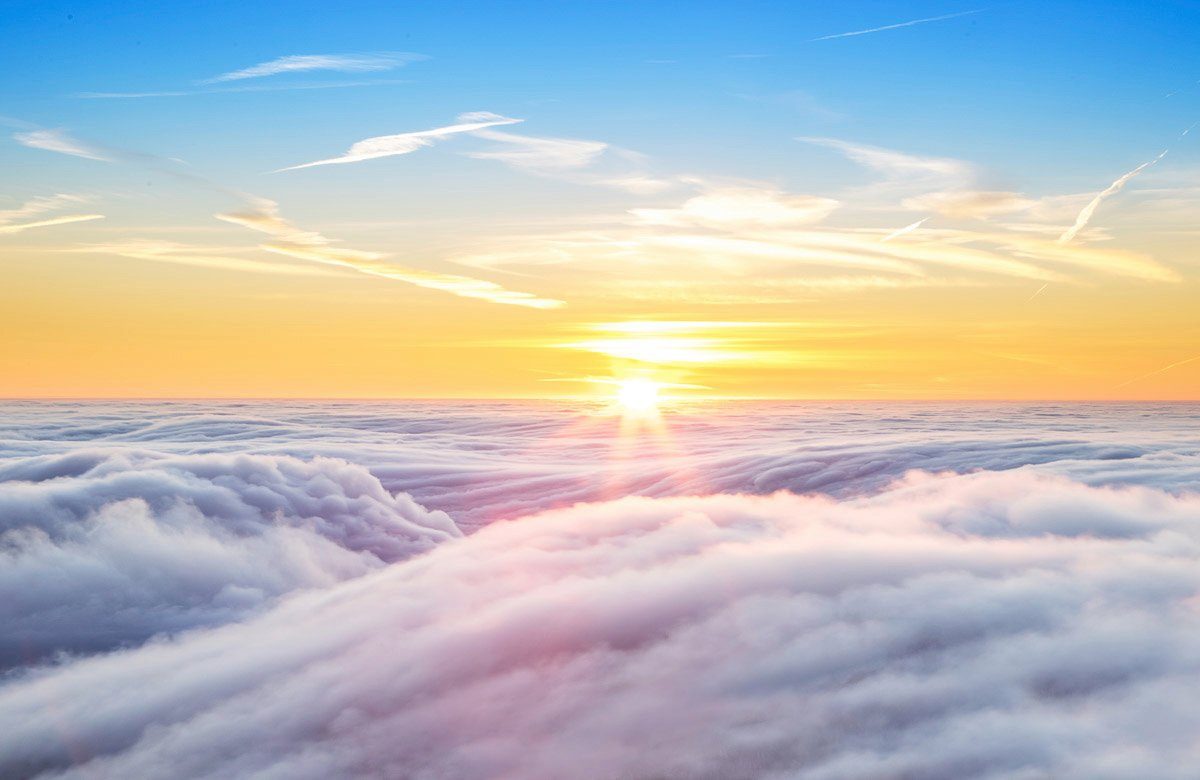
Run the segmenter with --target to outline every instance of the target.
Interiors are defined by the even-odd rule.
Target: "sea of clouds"
[[[1193,778],[1200,760],[1200,581],[1200,405],[728,404],[683,409],[639,430],[602,408],[530,403],[5,403],[0,418],[0,777],[515,778]]]

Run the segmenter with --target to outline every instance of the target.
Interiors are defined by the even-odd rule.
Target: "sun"
[[[616,398],[621,407],[628,412],[642,414],[653,412],[658,409],[660,384],[648,379],[637,378],[620,381],[617,386]]]

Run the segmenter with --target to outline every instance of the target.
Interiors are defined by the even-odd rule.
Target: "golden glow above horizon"
[[[617,387],[617,399],[622,408],[628,413],[637,414],[645,414],[658,409],[660,384],[652,380],[638,378],[620,381]]]
[[[604,214],[560,214],[539,204],[519,230],[480,220],[449,197],[428,204],[431,217],[414,227],[363,215],[318,192],[306,210],[298,194],[276,201],[221,192],[180,226],[155,213],[159,195],[122,214],[93,219],[121,199],[64,194],[35,198],[0,213],[6,274],[0,289],[0,392],[7,396],[196,397],[543,397],[556,395],[545,382],[575,383],[592,399],[637,380],[690,397],[1015,399],[1194,398],[1200,385],[1198,285],[1190,230],[1196,211],[1181,191],[1130,193],[1174,158],[1168,156],[1093,193],[1033,194],[975,190],[975,164],[817,138],[805,142],[850,160],[877,178],[872,187],[834,186],[829,194],[792,192],[778,185],[678,176],[657,181],[614,179],[637,187],[609,190]],[[520,148],[482,153],[517,165],[567,159],[582,178],[599,146],[520,141],[495,133],[483,139]],[[445,225],[466,225],[459,245],[445,250]],[[202,195],[182,190],[176,193],[189,208]],[[107,161],[115,168],[143,164],[133,157]],[[50,151],[72,155],[63,136]]]

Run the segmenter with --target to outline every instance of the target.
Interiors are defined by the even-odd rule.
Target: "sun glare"
[[[638,378],[621,381],[617,388],[617,399],[622,408],[628,412],[643,414],[658,410],[660,384],[651,380]]]

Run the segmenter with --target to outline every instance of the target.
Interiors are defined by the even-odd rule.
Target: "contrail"
[[[1027,302],[1031,302],[1035,299],[1046,290],[1049,285],[1049,281],[1043,285],[1027,299]]]
[[[912,26],[938,21],[951,19],[968,15],[979,13],[987,9],[974,10],[939,16],[919,19],[867,29],[828,35],[812,39],[813,42],[818,41],[842,38],[856,36],[883,31]]]
[[[1074,224],[1059,237],[1058,243],[1062,244],[1069,243],[1088,223],[1101,203],[1109,197],[1121,191],[1127,183],[1147,168],[1158,162],[1167,154],[1168,150],[1164,149],[1157,157],[1124,174],[1102,191],[1097,194],[1080,212]]]
[[[886,242],[905,234],[911,232],[919,227],[931,217],[925,217],[925,218],[899,229],[894,231],[883,238],[880,242]]]
[[[1200,354],[1187,359],[1176,362],[1159,369],[1137,377],[1115,386],[1115,389],[1119,389],[1134,383],[1163,373],[1180,366],[1200,360]]]

